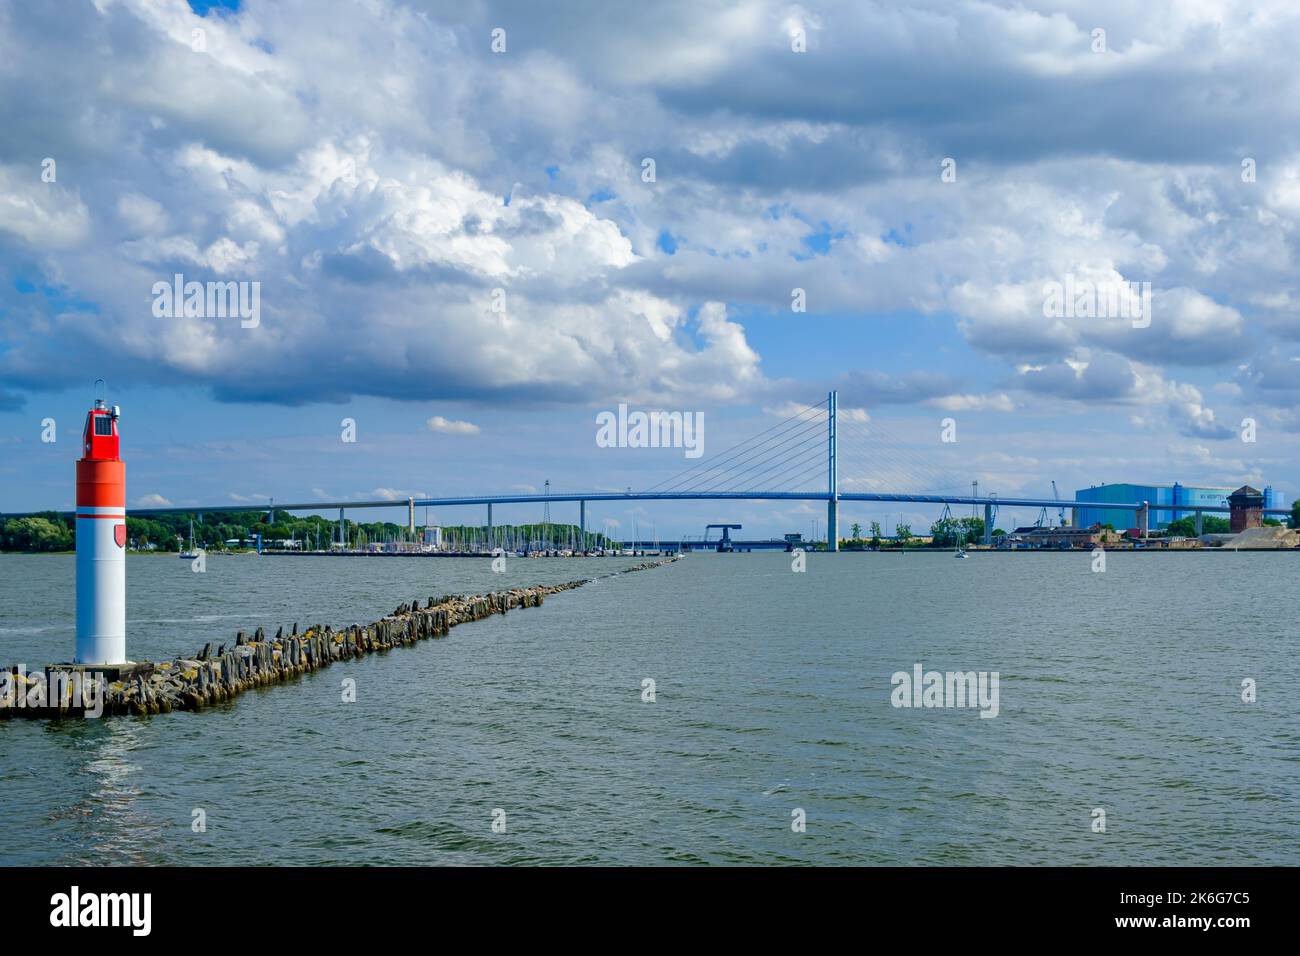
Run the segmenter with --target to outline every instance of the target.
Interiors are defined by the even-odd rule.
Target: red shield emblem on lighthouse
[[[114,526],[114,540],[117,546],[124,547],[126,540],[126,524],[118,524]]]

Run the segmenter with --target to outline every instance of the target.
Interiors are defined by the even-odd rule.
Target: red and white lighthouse
[[[75,664],[111,665],[126,663],[125,628],[125,553],[126,547],[125,466],[120,457],[118,425],[121,410],[116,406],[109,408],[98,398],[87,416],[83,438],[83,457],[76,462],[76,641]]]

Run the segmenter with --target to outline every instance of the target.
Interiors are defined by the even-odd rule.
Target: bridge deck
[[[380,508],[443,507],[467,505],[534,504],[580,502],[723,500],[768,500],[827,501],[832,497],[826,492],[745,491],[741,492],[573,492],[550,494],[466,496],[393,500],[332,501],[277,503],[268,501],[266,505],[208,505],[132,508],[129,513],[139,515],[215,513],[263,510],[272,508],[282,511],[326,511]],[[1077,508],[1139,511],[1143,502],[1104,502],[1049,499],[861,492],[837,494],[838,501],[883,502],[1061,509]],[[1152,503],[1147,506],[1152,513],[1229,513],[1227,506],[1160,505]],[[1262,509],[1267,515],[1290,515],[1290,509]],[[29,516],[40,512],[0,512],[7,517]],[[60,514],[72,514],[68,511],[56,511]]]

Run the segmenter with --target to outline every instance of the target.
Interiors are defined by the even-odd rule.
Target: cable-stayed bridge
[[[1142,501],[1104,502],[981,495],[947,471],[858,412],[838,413],[836,392],[831,392],[822,403],[797,409],[780,422],[650,487],[622,492],[576,491],[541,494],[475,495],[358,501],[267,503],[269,511],[338,511],[341,535],[347,510],[407,507],[409,528],[415,530],[417,507],[486,506],[488,540],[492,537],[494,505],[578,503],[580,531],[585,535],[587,503],[720,500],[825,501],[827,510],[828,549],[839,550],[838,510],[840,502],[873,502],[969,506],[984,511],[984,541],[989,544],[999,507],[1038,509],[1093,508],[1134,511],[1137,526],[1146,531],[1151,512],[1194,514],[1231,511],[1226,507],[1157,504]],[[252,511],[258,506],[247,504],[130,509],[134,515],[197,514]],[[1289,509],[1264,509],[1267,514],[1290,515]]]

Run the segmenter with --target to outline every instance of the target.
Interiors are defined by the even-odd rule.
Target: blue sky
[[[449,3],[217,2],[114,0],[67,11],[0,1],[0,246],[0,486],[8,511],[68,506],[79,423],[98,377],[122,406],[133,504],[394,496],[650,485],[687,464],[679,451],[597,448],[595,415],[618,404],[704,413],[706,450],[719,450],[838,388],[841,406],[923,463],[901,492],[950,481],[1015,496],[1122,481],[1268,485],[1295,494],[1300,366],[1296,246],[1300,223],[1300,91],[1292,63],[1300,16],[1290,3],[847,3],[705,2],[593,9],[587,4]],[[1067,280],[1151,284],[1152,321],[1044,316],[1044,286]],[[261,321],[155,314],[153,285],[178,273],[195,282],[258,282]],[[689,534],[706,520],[742,520],[758,534],[807,529],[822,508],[737,504],[646,507],[637,519]],[[895,477],[869,460],[845,462],[849,478],[871,485]],[[843,520],[898,520],[898,510],[860,508]],[[40,443],[45,417],[59,421],[60,442]],[[358,442],[339,442],[342,418],[357,420]],[[941,420],[957,420],[957,444],[939,442]],[[805,290],[807,312],[791,311],[793,289]],[[492,52],[493,30],[505,30],[506,51]]]

